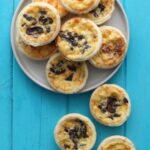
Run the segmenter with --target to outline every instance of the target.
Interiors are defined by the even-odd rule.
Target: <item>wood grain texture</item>
[[[14,59],[13,80],[13,98],[14,96],[13,105],[13,142],[12,140],[13,145],[13,149],[18,150],[26,150],[31,149],[35,150],[44,149],[50,149],[48,148],[56,149],[57,147],[54,141],[53,133],[54,127],[58,119],[54,116],[60,117],[62,116],[66,113],[65,108],[65,106],[66,96],[61,95],[59,94],[55,94],[48,91],[46,91],[28,79],[20,69],[15,60]],[[16,7],[19,1],[20,0],[15,0],[15,7]],[[20,81],[22,82],[17,82]]]
[[[149,64],[150,58],[150,44],[149,40],[150,30],[150,17],[148,17],[150,13],[149,4],[150,6],[150,1],[146,0],[145,0],[143,4],[142,1],[131,0],[133,1],[129,4],[126,0],[125,7],[130,21],[131,33],[131,41],[128,55],[127,64],[128,71],[127,72],[127,88],[130,95],[132,99],[132,115],[129,120],[127,124],[127,130],[126,135],[132,139],[136,144],[138,149],[150,150],[150,143],[149,141],[150,137],[149,131],[150,121],[149,116],[150,118],[150,111],[149,107],[150,103],[150,62]]]
[[[149,121],[150,112],[149,108],[150,102],[150,79],[149,75],[150,63],[149,64],[150,56],[150,51],[149,40],[150,28],[149,9],[150,1],[146,0],[144,2],[134,0],[130,1],[124,0],[121,1],[127,13],[129,19],[131,31],[131,40],[127,58],[118,72],[108,83],[113,83],[118,84],[127,89],[131,97],[132,105],[132,114],[128,121],[123,126],[116,128],[111,128],[100,125],[94,120],[89,111],[89,101],[91,92],[86,93],[84,94],[68,96],[47,91],[38,86],[28,79],[21,70],[12,55],[9,35],[10,29],[11,19],[13,15],[13,11],[17,6],[20,0],[2,0],[0,7],[0,17],[2,21],[0,32],[0,85],[0,150],[30,150],[28,149],[37,150],[59,150],[54,140],[53,134],[54,128],[58,120],[65,114],[74,112],[83,114],[89,117],[95,125],[97,130],[98,136],[96,144],[93,150],[96,150],[98,145],[104,138],[115,134],[124,135],[132,139],[136,145],[137,149],[148,150],[150,149],[149,137],[150,138],[149,132],[150,120]]]
[[[0,149],[7,150],[11,148],[12,133],[11,126],[12,98],[12,53],[10,44],[10,40],[9,36],[11,19],[13,14],[13,1],[8,0],[4,0],[6,1],[1,2],[0,11],[1,24],[0,31]],[[8,4],[9,2],[9,6]]]

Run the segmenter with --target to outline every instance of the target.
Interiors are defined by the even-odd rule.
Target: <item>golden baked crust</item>
[[[59,0],[31,0],[34,2],[46,2],[54,6],[58,11],[61,17],[63,17],[67,15],[68,13],[68,11],[60,4]]]
[[[135,146],[134,145],[130,140],[125,137],[121,136],[112,136],[110,137],[105,139],[99,146],[98,150],[136,150]]]
[[[26,6],[21,12],[18,17],[17,26],[18,24],[18,30],[21,37],[26,44],[34,46],[41,46],[49,43],[54,40],[58,33],[60,28],[60,18],[58,13],[54,7],[43,2],[35,2]]]
[[[46,69],[46,74],[49,84],[56,90],[63,93],[69,93],[67,94],[75,93],[82,89],[86,83],[88,75],[88,72],[86,63],[78,63],[69,61],[63,58],[61,54],[56,54],[52,56],[47,64]]]
[[[95,55],[99,49],[101,45],[101,34],[97,26],[92,22],[91,21],[84,18],[77,17],[69,20],[62,25],[61,30],[57,39],[57,43],[59,51],[64,55],[64,57],[70,60],[77,61],[83,61],[88,59]]]
[[[49,44],[43,46],[35,47],[25,44],[21,38],[21,37],[18,36],[17,39],[17,45],[20,51],[22,52],[28,57],[35,60],[44,60],[48,58],[54,54],[55,52],[56,54],[57,48],[55,42],[53,42]]]
[[[130,100],[128,95],[125,91],[125,90],[118,86],[109,84],[106,84],[99,87],[99,88],[95,90],[91,97],[90,104],[90,109],[92,114],[97,121],[105,125],[112,126],[119,126],[123,124],[127,119],[130,114],[130,109],[131,105],[130,104]]]
[[[113,27],[108,26],[104,26],[99,28],[102,33],[102,45],[99,51],[90,61],[95,67],[100,68],[112,68],[118,65],[123,59],[126,53],[127,49],[127,42],[124,36],[121,32],[121,31]]]
[[[99,1],[100,0],[72,0],[74,1],[70,0],[60,0],[61,4],[69,11],[73,13],[80,14],[86,13],[90,11],[96,7],[98,5]]]
[[[95,143],[96,137],[96,133],[95,128],[91,121],[86,117],[79,114],[70,114],[65,116],[58,122],[58,123],[55,130],[55,139],[59,147],[63,150],[76,150],[91,150],[91,149]]]
[[[95,22],[95,23],[99,25],[105,22],[109,19],[110,19],[114,10],[115,6],[115,0],[100,0],[100,2],[98,6],[93,10],[86,14],[84,16],[90,19]]]

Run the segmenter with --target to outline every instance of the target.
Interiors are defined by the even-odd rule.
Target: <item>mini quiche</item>
[[[59,32],[60,28],[60,17],[56,9],[52,6],[46,3],[42,2],[35,2],[26,6],[21,12],[18,17],[17,24],[19,34],[23,40],[26,44],[34,46],[34,47],[41,46],[45,45],[53,41],[56,37]]]
[[[90,103],[90,107],[91,113],[96,120],[101,123],[107,126],[119,126],[123,124],[126,121],[130,114],[131,108],[130,99],[128,95],[125,90],[120,87],[116,85],[110,84],[106,84],[101,86],[95,90],[91,97]]]
[[[57,91],[63,93],[69,94],[76,93],[82,89],[85,85],[88,77],[88,70],[87,66],[85,62],[72,62],[65,59],[61,54],[57,53],[58,54],[53,55],[49,60],[46,67],[46,74],[48,81],[51,86],[52,87]]]
[[[34,60],[43,60],[47,59],[55,53],[56,53],[57,49],[55,42],[53,42],[49,44],[43,46],[35,47],[25,44],[21,37],[18,34],[17,39],[17,43],[16,43],[20,51],[28,57]]]
[[[91,64],[96,67],[99,68],[107,69],[115,67],[122,62],[123,59],[126,53],[128,44],[126,39],[122,32],[116,28],[108,26],[103,26],[99,28],[102,33],[102,44],[101,48],[100,48],[98,53],[90,60]]]
[[[91,150],[95,143],[96,139],[96,131],[94,126],[92,122],[86,117],[82,115],[78,114],[71,114],[64,116],[58,123],[55,129],[55,134],[54,132],[56,142],[60,148],[62,150]]]
[[[135,146],[134,145],[128,138],[121,136],[112,136],[107,138],[99,145],[99,146],[97,150],[136,150]]]
[[[100,2],[98,6],[94,9],[88,13],[83,16],[87,18],[88,18],[95,22],[97,25],[101,25],[102,24],[110,19],[112,15],[114,10],[115,10],[115,0],[100,0]]]
[[[67,15],[68,13],[68,11],[60,4],[59,0],[32,0],[32,2],[46,2],[50,4],[55,7],[58,11],[61,17],[63,17]]]
[[[69,20],[62,25],[61,30],[57,39],[57,45],[59,50],[63,55],[66,59],[74,61],[83,61],[87,60],[95,55],[99,50],[101,46],[102,40],[102,36],[100,31],[98,27],[91,21],[87,19],[78,17],[76,17]]]
[[[74,1],[70,0],[60,0],[61,4],[70,12],[76,14],[84,14],[89,12],[95,8],[99,4],[99,0],[72,0]]]

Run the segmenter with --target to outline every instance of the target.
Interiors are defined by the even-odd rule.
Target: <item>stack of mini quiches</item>
[[[46,66],[46,75],[49,85],[54,89],[59,92],[69,94],[76,93],[83,89],[86,84],[88,77],[88,69],[86,61],[88,61],[95,67],[99,69],[109,69],[114,67],[121,63],[125,55],[127,48],[127,42],[125,37],[122,32],[114,27],[102,25],[104,26],[99,26],[110,19],[115,8],[115,0],[70,0],[33,0],[33,2],[25,7],[20,13],[18,17],[17,24],[18,31],[17,40],[17,44],[20,50],[27,56],[32,59],[37,60],[44,60],[49,58],[48,62]]]

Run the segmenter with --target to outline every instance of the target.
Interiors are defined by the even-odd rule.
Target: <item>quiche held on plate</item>
[[[60,0],[61,4],[70,12],[76,14],[83,14],[87,13],[92,10],[98,5],[99,1],[100,0]]]
[[[90,19],[93,21],[98,25],[100,25],[109,20],[111,17],[115,8],[115,0],[100,0],[100,1],[97,7],[88,13],[83,16]]]
[[[52,87],[57,91],[68,94],[76,93],[82,89],[85,85],[88,77],[88,70],[87,66],[85,62],[74,62],[66,60],[60,53],[56,53],[58,54],[53,55],[49,60],[46,67],[46,76],[49,83],[51,87]]]
[[[47,59],[53,55],[53,54],[57,52],[57,48],[55,43],[54,41],[49,44],[42,46],[34,47],[26,44],[18,34],[17,36],[16,43],[18,47],[19,50],[28,57],[34,60],[43,60]]]
[[[102,33],[102,45],[98,52],[95,56],[90,59],[91,64],[96,67],[98,68],[107,69],[113,68],[117,66],[117,65],[121,63],[125,56],[127,49],[127,45],[128,47],[127,41],[125,37],[122,32],[118,29],[114,27],[108,26],[103,26],[99,28]]]
[[[101,32],[95,23],[94,23],[90,20],[83,18],[79,17],[75,17],[67,21],[62,25],[61,30],[57,39],[57,43],[58,49],[66,59],[74,61],[83,61],[87,60],[95,55],[99,50],[101,46],[102,37],[101,36]]]
[[[48,4],[44,2],[35,2],[26,6],[20,13],[18,17],[17,24],[18,30],[20,35],[22,39],[26,44],[34,46],[34,47],[41,46],[45,45],[53,41],[56,37],[59,32],[60,28],[60,18],[59,14],[55,8],[49,4]]]
[[[66,16],[68,13],[68,11],[60,4],[59,0],[32,0],[32,2],[46,2],[50,4],[56,8],[60,15],[62,17]]]

